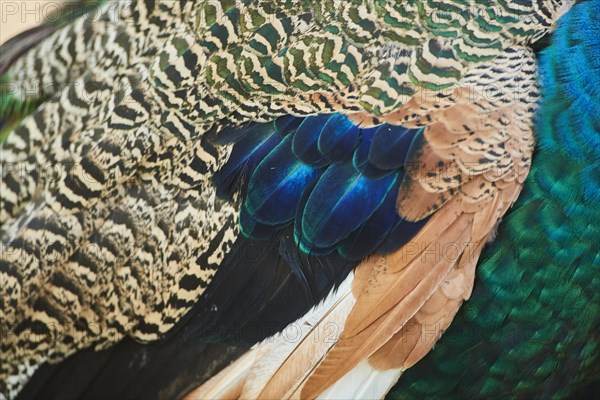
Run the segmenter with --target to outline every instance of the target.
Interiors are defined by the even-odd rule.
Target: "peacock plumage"
[[[51,397],[330,398],[381,398],[398,382],[390,397],[566,397],[598,378],[598,298],[600,168],[598,26],[592,18],[600,9],[596,0],[574,5],[569,1],[346,1],[141,1],[97,2],[91,19],[90,1],[65,22],[25,34],[8,43],[0,67],[3,86],[0,116],[2,133],[0,202],[2,363],[0,369],[0,393],[6,397]],[[553,30],[552,38],[537,64],[536,53]]]
[[[536,120],[537,147],[530,172],[519,198],[500,225],[497,238],[483,253],[478,267],[474,292],[434,350],[403,377],[393,398],[453,397],[458,398],[509,397],[534,398],[595,398],[600,380],[599,346],[600,284],[599,220],[600,210],[597,205],[600,193],[600,109],[598,101],[600,92],[600,26],[593,21],[600,10],[600,1],[580,3],[560,19],[552,38],[552,44],[540,54],[540,68],[542,100]],[[591,382],[596,384],[587,391],[576,393],[574,388]]]

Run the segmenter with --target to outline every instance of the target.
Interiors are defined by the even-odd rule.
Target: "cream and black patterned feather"
[[[0,158],[2,167],[0,216],[2,241],[0,318],[9,335],[2,343],[0,393],[12,398],[43,362],[57,362],[84,348],[105,349],[127,336],[141,342],[155,341],[166,335],[199,301],[236,242],[241,240],[238,218],[243,191],[229,199],[218,196],[213,178],[226,164],[233,148],[219,133],[249,124],[268,123],[280,117],[339,113],[349,115],[362,129],[384,123],[424,129],[411,146],[397,200],[398,215],[409,222],[453,214],[472,229],[470,236],[479,251],[496,223],[516,197],[529,167],[532,148],[531,119],[537,97],[535,66],[528,46],[547,32],[566,5],[553,1],[504,2],[360,1],[141,1],[109,3],[101,7],[98,19],[81,18],[59,30],[10,64],[1,78],[16,82],[19,89],[8,96],[21,103],[45,101],[5,138]],[[327,389],[345,370],[319,378],[350,333],[357,333],[351,321],[385,313],[359,295],[339,344],[308,381],[309,398]],[[414,316],[453,268],[467,268],[462,264],[448,264],[412,308],[402,311]],[[395,321],[379,343],[359,355],[369,358],[400,329]],[[460,96],[474,101],[461,104]]]

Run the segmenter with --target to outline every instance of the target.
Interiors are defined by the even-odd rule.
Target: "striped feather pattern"
[[[329,322],[340,328],[333,341],[315,343],[304,340],[293,344],[268,341],[251,351],[265,356],[256,356],[247,376],[232,376],[242,367],[236,362],[190,394],[191,398],[202,398],[208,394],[217,395],[227,387],[227,382],[235,382],[235,394],[222,392],[224,398],[268,397],[277,398],[336,398],[358,370],[369,369],[386,377],[372,380],[374,392],[360,389],[366,396],[380,397],[389,389],[402,371],[412,366],[426,354],[449,325],[461,304],[471,294],[476,264],[483,245],[489,240],[498,221],[516,199],[530,165],[533,146],[532,120],[537,96],[533,55],[527,48],[516,47],[480,66],[479,75],[492,77],[483,69],[505,71],[493,77],[497,101],[493,102],[478,92],[468,98],[460,92],[471,84],[471,75],[464,77],[464,83],[443,101],[419,102],[415,99],[384,119],[423,128],[410,145],[405,160],[411,162],[398,190],[397,213],[415,220],[431,217],[408,243],[384,256],[365,258],[356,270],[350,291],[339,295],[349,300],[332,304],[329,309],[318,311],[327,316],[311,326],[310,331],[324,330]],[[522,94],[516,99],[511,96],[517,86]],[[511,78],[517,71],[522,79],[517,83]],[[327,198],[319,203],[327,210]],[[259,376],[266,368],[268,377]],[[405,128],[395,128],[401,135]]]
[[[365,128],[383,123],[413,129],[424,127],[420,149],[408,152],[409,159],[430,167],[441,160],[444,167],[461,169],[460,177],[446,182],[409,169],[400,185],[396,207],[401,217],[418,222],[460,196],[473,208],[476,239],[484,240],[491,225],[504,210],[484,215],[479,207],[503,191],[495,182],[512,186],[527,172],[532,141],[526,130],[537,92],[522,96],[513,108],[505,75],[489,76],[487,68],[495,59],[505,72],[522,65],[526,85],[533,72],[525,46],[546,33],[564,6],[556,1],[476,2],[465,12],[460,0],[445,2],[443,7],[431,0],[405,2],[355,1],[345,3],[302,1],[271,2],[195,1],[140,1],[106,3],[97,22],[82,18],[61,29],[13,62],[0,78],[18,83],[17,102],[47,100],[8,135],[0,156],[2,171],[0,215],[2,245],[0,315],[12,335],[3,341],[0,392],[12,397],[43,361],[56,362],[85,347],[106,348],[126,335],[142,342],[160,339],[196,304],[238,235],[236,203],[219,198],[211,177],[226,164],[234,146],[224,145],[218,135],[223,128],[248,123],[269,123],[279,117],[342,113]],[[476,88],[499,82],[492,92],[494,100],[474,103],[493,122],[491,131],[462,127],[463,113],[455,104],[458,83],[468,83]],[[307,219],[300,222],[306,250],[328,248],[360,227],[357,223],[336,237]],[[292,152],[304,162],[311,163],[319,144],[308,131],[304,150],[292,143]],[[353,166],[368,176],[377,162],[360,145]],[[523,122],[513,137],[503,126],[509,113]],[[487,148],[478,148],[476,139],[462,141],[463,137],[479,131]],[[443,102],[418,100],[427,89]],[[384,196],[395,186],[388,181],[377,190]],[[304,199],[308,210],[323,212],[310,198]],[[373,215],[383,199],[373,201],[369,215]],[[457,138],[448,149],[442,136]],[[480,178],[488,171],[498,172],[491,180]],[[445,129],[436,129],[435,121],[446,120]],[[475,179],[464,180],[469,175],[475,162]],[[350,180],[348,169],[336,172]]]

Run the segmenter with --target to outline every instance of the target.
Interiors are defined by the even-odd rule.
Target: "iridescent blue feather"
[[[272,237],[289,223],[294,225],[295,240],[301,251],[307,254],[329,254],[336,251],[346,259],[359,260],[374,252],[388,252],[397,249],[418,231],[422,224],[411,224],[404,221],[397,215],[395,203],[407,156],[415,137],[420,136],[421,130],[386,124],[370,128],[362,128],[342,113],[301,118],[290,116],[281,117],[271,124],[248,125],[241,128],[231,128],[223,134],[235,143],[228,162],[216,173],[214,181],[221,194],[230,194],[239,188],[242,198],[239,221],[242,233],[249,238],[258,239]]]

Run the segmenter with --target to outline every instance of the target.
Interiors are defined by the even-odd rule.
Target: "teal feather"
[[[304,163],[296,157],[292,149],[292,136],[286,136],[281,142],[258,166],[250,180],[247,195],[244,206],[258,222],[265,224],[279,225],[284,224],[293,220],[300,197],[306,186],[320,175],[320,170]]]
[[[309,253],[312,248],[324,249],[334,246],[363,224],[376,211],[398,179],[396,175],[391,174],[383,178],[376,180],[370,179],[354,169],[350,164],[331,165],[320,179],[310,196],[303,211],[300,243],[300,247]]]
[[[300,118],[288,115],[289,116],[284,116],[277,119],[273,122],[274,126],[277,131],[282,137],[288,134],[295,132],[299,125],[303,122],[304,118]]]
[[[372,163],[369,156],[371,152],[374,136],[378,130],[385,126],[381,127],[375,127],[361,130],[360,143],[355,152],[354,153],[352,161],[354,168],[366,176],[373,179],[377,179],[389,174],[392,171],[378,168],[374,163]],[[403,158],[400,153],[398,159]]]
[[[406,128],[401,130],[394,129],[388,125],[381,125],[374,134],[368,155],[369,162],[379,169],[386,170],[391,170],[396,169],[404,165],[410,145],[415,136],[423,130],[415,131],[416,130]]]
[[[416,222],[407,221],[403,219],[399,219],[386,238],[375,251],[381,254],[388,254],[397,250],[402,244],[406,243],[425,225],[429,218],[425,218]]]
[[[213,181],[219,190],[217,193],[221,196],[231,198],[235,192],[239,189],[239,184],[248,181],[262,159],[275,148],[276,145],[280,143],[281,138],[275,127],[270,124],[263,124],[250,131],[245,130],[241,133],[244,137],[233,148],[228,162],[226,166],[218,171],[213,177]]]
[[[401,219],[396,213],[396,203],[397,193],[402,179],[399,175],[395,180],[395,182],[386,195],[382,204],[376,210],[359,228],[355,230],[345,239],[341,243],[338,248],[339,254],[348,259],[361,261],[365,254],[370,254],[375,252],[380,244],[386,239],[394,227]],[[390,215],[395,217],[390,219]]]
[[[296,156],[305,163],[315,167],[322,167],[328,164],[328,160],[326,158],[319,150],[319,140],[323,127],[329,119],[330,115],[317,115],[319,116],[307,117],[304,120],[297,129],[293,137],[292,148]]]
[[[110,177],[99,196],[91,196],[68,175],[64,187],[53,183],[23,196],[24,211],[10,215],[9,229],[38,231],[31,239],[23,235],[7,244],[27,250],[48,244],[56,235],[65,239],[43,271],[48,293],[65,289],[69,277],[68,260],[95,268],[99,282],[112,282],[113,267],[108,260],[82,260],[77,243],[96,238],[108,252],[127,253],[117,273],[137,275],[124,285],[105,285],[110,298],[95,296],[88,286],[75,287],[84,307],[97,308],[125,334],[140,329],[139,340],[186,338],[186,345],[168,348],[169,367],[146,359],[148,346],[141,349],[142,363],[155,369],[141,374],[131,372],[136,361],[122,352],[116,356],[131,376],[124,378],[108,363],[101,370],[113,376],[108,385],[92,380],[76,386],[121,386],[177,398],[199,379],[184,359],[172,356],[175,349],[218,370],[216,359],[199,357],[197,334],[205,328],[228,331],[227,340],[255,322],[276,332],[320,302],[362,259],[372,253],[389,253],[406,243],[428,219],[410,223],[397,216],[395,198],[406,169],[422,149],[424,131],[385,124],[366,129],[334,111],[371,114],[375,123],[405,104],[421,89],[449,89],[479,68],[472,62],[510,55],[515,44],[528,46],[553,23],[556,2],[527,1],[472,4],[483,14],[473,15],[455,3],[374,1],[371,8],[354,1],[341,8],[329,3],[224,1],[196,6],[194,2],[134,1],[131,24],[116,20],[105,37],[90,29],[75,37],[101,45],[89,54],[97,59],[65,81],[46,71],[55,61],[36,51],[26,77],[66,84],[88,70],[104,84],[135,71],[131,105],[118,104],[122,98],[101,93],[98,106],[81,118],[70,110],[53,112],[52,105],[70,105],[66,98],[44,106],[63,141],[75,161],[99,150],[98,170]],[[434,350],[434,358],[406,374],[403,396],[463,397],[565,395],[598,373],[598,300],[597,203],[600,197],[598,166],[598,65],[596,7],[567,16],[541,67],[546,98],[538,125],[541,140],[537,160],[521,200],[500,230],[499,239],[485,253],[472,301],[458,315],[454,330],[477,326],[475,335],[451,335]],[[153,285],[144,272],[158,273],[179,297],[162,296],[157,307],[143,296],[119,307],[131,290],[130,284]],[[67,335],[60,349],[41,349],[40,356],[28,358],[28,374],[49,355],[55,362],[89,344]],[[76,230],[26,216],[39,205],[65,208],[54,215],[62,222],[82,216],[87,227]],[[30,314],[60,316],[79,328],[77,308],[57,302]],[[37,154],[45,143],[22,150],[34,172],[41,162]],[[35,279],[25,280],[33,295],[23,297],[25,324],[30,322],[27,299],[36,298]],[[125,234],[132,236],[140,253],[119,247]],[[440,22],[425,14],[444,8],[451,20]],[[9,99],[11,119],[16,104],[25,115],[34,106]],[[56,43],[58,58],[81,52]],[[566,390],[555,370],[566,371],[571,385]],[[86,128],[98,130],[101,141],[87,140]],[[181,278],[162,273],[190,265]],[[7,185],[20,202],[19,185],[8,178]],[[150,127],[152,141],[130,127]],[[283,114],[326,114],[301,118],[290,115],[265,123]],[[51,157],[65,152],[57,145],[45,153]],[[249,346],[266,337],[261,332],[244,344]],[[0,121],[0,129],[8,131],[15,120]],[[239,259],[258,247],[257,259]],[[96,348],[109,347],[104,338],[97,338]],[[467,30],[458,21],[474,17]],[[22,269],[11,266],[5,270],[18,276]],[[39,124],[42,135],[55,128]],[[240,350],[216,358],[238,357]],[[112,223],[119,228],[102,237]],[[134,325],[124,326],[120,321],[130,318]],[[119,46],[101,42],[115,38]],[[173,383],[167,392],[156,388]],[[152,285],[146,296],[157,294]]]
[[[331,116],[323,127],[318,142],[318,150],[331,162],[342,162],[350,158],[354,151],[359,137],[359,127],[346,116],[342,114],[335,114]]]

